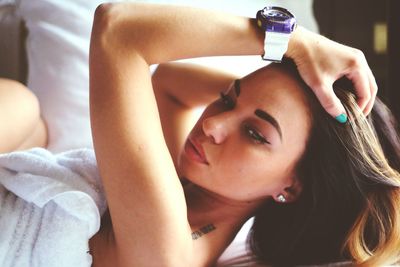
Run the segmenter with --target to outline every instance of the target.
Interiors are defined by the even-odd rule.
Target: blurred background
[[[400,117],[400,14],[400,0],[394,0],[314,0],[313,5],[313,11],[320,33],[338,42],[361,49],[365,55],[378,83],[379,89],[378,95],[388,103],[399,121]]]

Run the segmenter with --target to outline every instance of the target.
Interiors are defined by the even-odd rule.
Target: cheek
[[[232,198],[249,200],[262,198],[273,195],[281,186],[283,182],[282,172],[279,164],[273,156],[269,155],[265,156],[266,155],[261,156],[253,151],[242,151],[240,153],[232,151],[225,151],[224,158],[229,160],[225,160],[218,165],[216,171],[213,176],[220,181],[218,183],[226,195],[231,195]]]

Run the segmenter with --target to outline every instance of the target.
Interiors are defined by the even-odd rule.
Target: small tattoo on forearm
[[[208,233],[216,229],[216,227],[212,224],[208,224],[193,232],[192,233],[191,235],[193,240],[195,240]]]

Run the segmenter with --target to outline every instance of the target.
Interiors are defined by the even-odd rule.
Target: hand
[[[335,42],[301,27],[299,27],[294,31],[290,40],[288,50],[286,55],[294,60],[303,79],[312,89],[321,103],[325,110],[340,122],[346,122],[347,116],[344,108],[337,96],[335,94],[332,86],[335,81],[343,76],[345,76],[352,81],[355,88],[355,92],[357,96],[357,103],[366,116],[371,111],[377,92],[377,85],[375,79],[363,53],[359,50]]]

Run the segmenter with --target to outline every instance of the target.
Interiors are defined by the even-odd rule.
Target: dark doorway
[[[344,44],[361,49],[365,55],[378,83],[379,89],[378,95],[387,103],[395,114],[398,120],[400,119],[400,17],[398,13],[400,10],[400,0],[354,0],[350,1],[342,0],[314,0],[314,14],[319,26],[321,33],[329,38]]]

